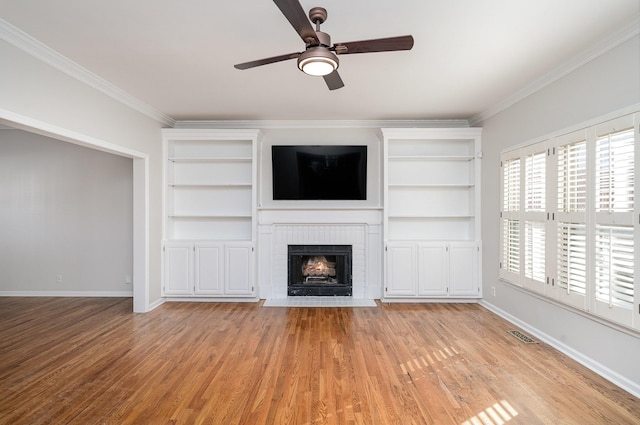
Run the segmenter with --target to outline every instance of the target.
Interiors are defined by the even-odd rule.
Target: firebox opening
[[[351,296],[352,290],[352,245],[288,245],[288,296]]]
[[[336,276],[336,261],[335,256],[325,256],[321,255],[319,256],[303,256],[302,261],[302,274],[304,279],[304,283],[337,283]]]

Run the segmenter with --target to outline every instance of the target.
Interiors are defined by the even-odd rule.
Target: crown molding
[[[4,20],[0,18],[0,38],[45,63],[50,65],[72,77],[109,96],[139,112],[167,126],[173,126],[175,122],[173,118],[155,109],[86,69],[57,52]]]
[[[293,129],[369,129],[392,128],[468,128],[470,123],[466,120],[185,120],[175,122],[174,128],[193,129]]]
[[[480,114],[473,116],[469,119],[469,124],[473,126],[503,111],[529,96],[553,83],[584,65],[615,48],[634,37],[640,34],[640,16],[636,16],[635,18],[615,32],[601,41],[595,44],[587,50],[580,54],[576,55],[553,70],[528,84],[518,91]]]

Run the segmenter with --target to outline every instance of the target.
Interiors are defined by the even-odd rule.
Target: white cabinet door
[[[415,283],[417,270],[415,266],[415,248],[413,244],[389,244],[387,247],[387,279],[385,287],[385,295],[390,297],[407,296],[415,296],[416,292]]]
[[[189,243],[181,243],[175,242],[164,246],[164,294],[169,295],[188,295],[193,293],[193,244]]]
[[[450,243],[449,257],[450,291],[450,296],[472,296],[476,297],[480,296],[479,279],[479,248],[477,243]]]
[[[225,295],[253,295],[253,252],[251,244],[239,244],[229,244],[225,245]]]
[[[195,272],[195,293],[206,295],[222,295],[224,290],[222,283],[223,279],[222,269],[223,271],[222,254],[223,250],[221,244],[196,244],[195,249],[195,256],[194,260]]]
[[[448,258],[447,245],[440,243],[423,243],[418,245],[418,295],[425,296],[446,296],[448,293],[448,284],[449,280],[448,271]]]

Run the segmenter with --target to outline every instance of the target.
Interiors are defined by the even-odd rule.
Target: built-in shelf
[[[164,178],[165,201],[164,220],[164,258],[163,294],[168,297],[256,297],[254,252],[256,239],[257,189],[257,144],[260,131],[248,130],[163,129],[165,163]]]
[[[479,272],[480,238],[480,186],[480,129],[383,129],[384,143],[384,211],[385,275],[384,296],[389,299],[438,298],[462,297],[475,298],[480,297]]]

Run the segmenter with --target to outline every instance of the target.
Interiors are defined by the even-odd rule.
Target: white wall
[[[125,276],[133,277],[133,183],[133,167],[131,159],[87,148],[18,130],[0,130],[0,276],[0,294],[13,294],[47,295],[52,293],[106,295],[132,295],[132,285],[125,283]],[[62,281],[58,283],[56,275],[62,275]]]
[[[143,273],[134,276],[134,290],[136,294],[140,285],[149,287],[142,304],[147,308],[161,301],[161,264],[162,160],[160,122],[132,108],[29,54],[6,41],[0,39],[0,119],[13,125],[17,119],[42,128],[53,129],[54,134],[65,133],[65,140],[77,140],[88,145],[98,144],[105,150],[120,152],[134,152],[134,182],[137,178],[143,181],[142,187],[134,188],[134,210],[143,210],[142,225],[134,228],[134,240],[144,239],[141,258]],[[144,208],[137,208],[141,203]]]
[[[632,335],[597,322],[516,289],[500,281],[498,276],[499,252],[499,154],[505,149],[543,136],[640,103],[640,37],[637,36],[581,67],[563,78],[483,122],[483,140],[482,195],[483,275],[484,294],[491,294],[490,287],[496,287],[496,297],[488,295],[485,300],[487,305],[523,322],[566,351],[597,369],[624,387],[640,395],[640,363],[637,355],[640,351],[640,336]]]

